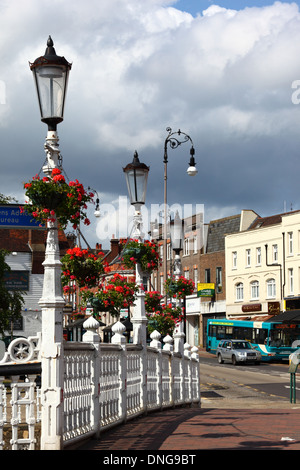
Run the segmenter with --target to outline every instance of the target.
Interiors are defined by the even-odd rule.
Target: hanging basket
[[[166,293],[171,297],[183,298],[189,295],[192,295],[194,291],[195,287],[194,281],[186,279],[184,276],[180,276],[177,280],[173,277],[166,280],[165,285]]]
[[[54,215],[63,228],[70,222],[75,230],[82,219],[85,225],[91,224],[86,213],[87,207],[87,203],[93,201],[94,194],[86,192],[82,184],[77,181],[79,180],[71,181],[67,184],[64,177],[60,169],[56,168],[52,171],[51,177],[46,177],[40,178],[37,174],[29,183],[24,183],[25,195],[29,198],[30,202],[25,203],[23,211],[26,212],[42,224],[46,224],[50,220],[54,220]]]
[[[33,204],[42,208],[47,209],[50,211],[54,210],[56,212],[57,208],[65,203],[67,197],[66,194],[57,192],[58,191],[53,191],[48,194],[38,194],[31,196],[31,200]]]
[[[65,255],[61,258],[62,266],[62,280],[63,286],[69,285],[70,281],[75,281],[78,287],[85,287],[89,288],[97,286],[100,278],[104,272],[104,264],[102,260],[102,252],[97,256],[85,249],[75,248],[68,249]]]
[[[154,270],[158,269],[160,263],[160,259],[157,244],[152,242],[148,240],[141,242],[137,240],[130,240],[124,248],[122,256],[122,262],[124,266],[130,269],[135,269],[135,265],[139,263],[143,272],[150,273]]]

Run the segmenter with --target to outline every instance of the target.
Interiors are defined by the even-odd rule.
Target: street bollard
[[[290,374],[290,403],[296,403],[296,374],[298,365],[300,361],[300,354],[298,349],[296,352],[292,353],[289,357],[289,368],[288,370]]]

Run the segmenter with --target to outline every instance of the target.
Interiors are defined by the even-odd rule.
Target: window
[[[197,290],[198,276],[198,269],[196,266],[194,269],[194,283]]]
[[[256,249],[256,263],[257,265],[261,265],[261,248],[259,247],[257,248]]]
[[[222,292],[222,267],[217,267],[216,270],[216,285],[217,291],[218,293]]]
[[[289,255],[293,255],[293,232],[289,232],[288,235],[288,251]]]
[[[250,287],[251,285],[251,299],[259,299],[259,282],[257,281],[252,281]]]
[[[276,296],[276,286],[275,279],[272,278],[267,280],[267,298],[275,298]]]
[[[235,251],[233,252],[232,253],[232,268],[235,269],[237,268],[237,252]]]
[[[250,267],[251,265],[251,249],[246,249],[246,267]]]
[[[205,283],[209,283],[211,282],[210,269],[210,268],[206,269],[205,270]]]
[[[164,279],[162,275],[160,277],[160,292],[163,293],[164,291]]]
[[[236,284],[236,300],[238,301],[242,301],[244,297],[244,292],[243,283],[240,283]]]
[[[193,240],[193,252],[196,253],[197,253],[197,236],[195,236]]]
[[[273,248],[273,262],[277,262],[278,260],[278,245],[276,244],[274,244],[272,248]]]
[[[171,244],[169,243],[167,243],[167,260],[170,260],[171,258]]]
[[[185,239],[184,240],[184,251],[183,255],[185,256],[189,255],[189,239],[187,238]]]

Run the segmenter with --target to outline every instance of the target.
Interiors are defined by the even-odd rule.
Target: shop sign
[[[245,312],[254,312],[261,311],[262,309],[262,305],[260,304],[251,304],[247,305],[243,305],[242,307],[242,311]]]
[[[36,229],[40,228],[45,229],[45,226],[42,226],[38,221],[34,220],[32,216],[21,210],[24,205],[21,204],[17,205],[0,205],[0,228],[18,228],[31,229],[36,228]]]
[[[25,270],[19,271],[12,270],[10,271],[5,271],[4,276],[5,288],[10,291],[16,291],[14,290],[24,291],[28,291],[29,289],[29,271],[23,271]]]
[[[268,313],[272,315],[276,315],[280,313],[280,303],[278,302],[268,302]]]
[[[197,288],[197,297],[213,297],[215,294],[215,284],[213,283],[198,283]]]

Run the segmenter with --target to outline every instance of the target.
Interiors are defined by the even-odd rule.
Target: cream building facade
[[[237,233],[226,235],[225,240],[226,292],[226,318],[246,318],[264,319],[272,315],[277,315],[282,311],[300,309],[300,211],[296,211],[263,218],[258,216],[248,229]]]

